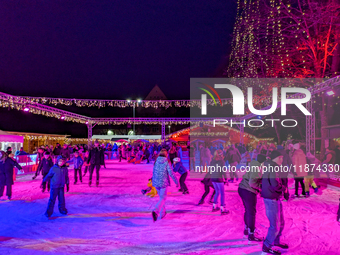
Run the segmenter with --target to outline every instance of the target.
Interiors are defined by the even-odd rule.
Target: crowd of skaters
[[[131,144],[113,145],[100,145],[97,140],[92,147],[77,145],[73,146],[57,144],[55,148],[48,146],[38,148],[37,155],[38,167],[34,179],[41,173],[43,177],[41,186],[43,193],[46,189],[50,191],[50,197],[45,215],[49,218],[52,214],[55,202],[58,197],[59,203],[58,207],[61,214],[67,214],[65,203],[64,190],[69,191],[70,180],[68,172],[67,163],[74,163],[74,184],[89,172],[89,186],[92,186],[92,176],[96,169],[96,186],[99,186],[99,175],[101,166],[105,166],[105,154],[110,159],[115,156],[121,162],[122,158],[128,162],[135,163],[143,161],[147,163],[154,160],[153,172],[149,189],[154,188],[159,196],[159,200],[152,212],[153,221],[163,219],[166,215],[165,204],[170,177],[185,195],[190,194],[185,183],[188,173],[182,162],[182,148],[177,144],[166,145],[154,144],[135,145]],[[238,191],[245,209],[244,218],[245,227],[244,232],[250,241],[263,241],[263,251],[272,254],[281,254],[272,247],[277,246],[287,250],[288,245],[280,242],[280,238],[284,227],[284,219],[282,199],[290,199],[288,188],[288,174],[271,172],[247,172],[243,175],[239,184]],[[327,148],[324,158],[320,161],[311,153],[305,153],[305,148],[299,143],[287,143],[283,145],[274,145],[260,144],[250,152],[244,144],[210,146],[206,142],[197,148],[193,146],[189,147],[190,153],[190,169],[194,169],[196,159],[198,155],[201,163],[210,166],[239,165],[242,159],[246,161],[247,165],[260,167],[272,165],[276,166],[293,164],[297,166],[307,164],[339,164],[340,154],[339,146],[334,150]],[[204,185],[204,193],[198,204],[202,204],[212,188],[213,193],[209,201],[212,205],[212,212],[220,211],[222,215],[227,215],[229,211],[225,202],[224,186],[231,182],[238,181],[239,177],[237,173],[231,174],[228,179],[226,172],[207,172],[202,181]],[[12,197],[13,174],[14,167],[21,169],[20,165],[13,159],[11,150],[9,147],[6,152],[0,151],[0,194],[2,196],[6,185],[8,200]],[[303,171],[293,172],[295,181],[295,196],[299,197],[299,185],[301,185],[302,196],[310,197],[309,184],[317,193],[318,187],[314,180],[314,173]],[[258,236],[255,231],[257,197],[259,193],[264,200],[266,214],[270,223],[267,235],[264,239]],[[340,222],[340,204],[336,220]],[[179,182],[175,174],[177,171],[181,176]],[[86,168],[83,176],[82,171],[83,164]],[[21,148],[20,154],[25,155]],[[217,205],[220,197],[220,207]]]
[[[284,249],[288,249],[288,244],[282,243],[280,240],[284,227],[284,210],[282,204],[282,200],[288,200],[292,197],[310,197],[310,185],[317,194],[319,186],[314,182],[314,175],[318,176],[319,171],[314,171],[306,170],[304,166],[314,164],[315,168],[322,164],[332,165],[339,164],[340,156],[340,149],[338,145],[334,150],[327,148],[324,158],[320,160],[315,157],[313,152],[306,154],[305,147],[298,142],[294,142],[290,141],[280,145],[261,143],[253,150],[249,150],[244,144],[234,144],[224,147],[221,145],[210,145],[206,143],[190,147],[190,169],[195,169],[197,159],[202,166],[220,166],[220,169],[227,164],[231,166],[238,166],[242,160],[251,167],[256,166],[260,171],[251,171],[244,173],[239,184],[238,193],[242,200],[245,211],[244,216],[244,235],[248,236],[249,241],[263,242],[262,251],[271,254],[282,254],[274,246]],[[173,173],[176,166],[172,166],[169,155],[172,149],[168,150],[163,149],[154,164],[152,181],[159,195],[159,200],[152,212],[152,217],[154,221],[164,218],[166,214],[165,206],[166,196],[166,190],[170,183],[170,177],[178,187],[178,181],[176,177]],[[238,181],[239,177],[237,172],[230,172],[229,178],[226,172],[220,171],[207,172],[202,182],[204,185],[204,193],[198,204],[201,206],[212,188],[213,193],[209,201],[212,205],[212,212],[216,212],[220,211],[222,215],[226,215],[230,212],[226,209],[225,199],[224,186],[231,182]],[[256,213],[256,207],[258,194],[263,198],[265,206],[266,215],[270,224],[267,234],[265,238],[258,236],[255,231]],[[294,195],[290,196],[288,188],[288,173],[283,171],[279,172],[270,171],[262,172],[262,167],[288,166],[295,165],[297,167],[290,172],[294,176],[295,186],[295,191]],[[340,222],[340,204],[336,220]],[[299,184],[303,193],[299,194]],[[220,197],[220,207],[217,205]]]

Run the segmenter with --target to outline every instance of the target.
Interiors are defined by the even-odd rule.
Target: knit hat
[[[282,154],[277,150],[273,150],[270,155],[269,157],[273,160],[274,159],[280,156],[282,156]]]
[[[257,156],[257,160],[259,163],[263,163],[266,159],[266,156],[262,154],[258,154]]]
[[[66,158],[61,155],[60,154],[57,158],[57,163],[59,160],[63,160],[66,161]]]
[[[180,162],[180,158],[178,157],[177,157],[172,160],[175,162]]]

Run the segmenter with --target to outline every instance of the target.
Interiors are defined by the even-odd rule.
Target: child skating
[[[69,163],[73,163],[74,165],[74,184],[77,184],[78,178],[78,174],[79,176],[80,181],[82,184],[82,174],[81,169],[84,162],[82,158],[79,156],[79,152],[77,150],[74,154],[74,157],[70,160],[66,162]]]
[[[62,157],[63,156],[58,156],[57,160],[57,164],[53,165],[46,177],[43,180],[43,184],[44,182],[46,186],[46,182],[51,181],[50,197],[45,215],[46,217],[50,217],[53,213],[55,202],[58,196],[59,205],[58,203],[59,212],[64,215],[68,214],[65,204],[64,188],[67,187],[67,193],[69,190],[69,182],[68,169],[65,164],[66,164],[66,158]]]
[[[189,194],[188,188],[187,187],[185,183],[185,181],[187,177],[188,173],[186,168],[183,165],[181,161],[180,163],[180,159],[181,158],[177,157],[173,159],[174,166],[173,167],[173,172],[178,172],[181,176],[179,180],[180,184],[180,188],[179,191],[182,192],[184,193],[182,194]]]
[[[40,164],[39,165],[39,169],[36,171],[40,172],[41,171],[43,176],[43,180],[46,177],[49,172],[49,171],[53,165],[53,162],[50,155],[50,152],[47,151],[45,152]],[[46,188],[46,182],[42,182],[41,189],[42,187],[42,192],[45,192]],[[50,191],[50,181],[48,181],[47,184],[47,190]]]

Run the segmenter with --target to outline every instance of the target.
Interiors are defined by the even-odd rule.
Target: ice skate
[[[230,213],[230,211],[226,209],[222,206],[221,207],[221,215],[226,215]]]
[[[213,204],[212,212],[216,212],[220,210],[220,208],[216,205],[218,204]]]
[[[271,254],[280,255],[281,253],[281,252],[272,248],[270,248],[263,244],[262,249],[263,253],[262,251],[262,255]]]
[[[196,205],[198,206],[204,204],[204,200],[200,200],[198,204]]]
[[[264,238],[259,236],[258,235],[255,231],[254,232],[250,232],[248,236],[248,239],[249,241],[262,242]]]
[[[247,238],[248,234],[249,234],[247,225],[245,225],[244,232],[243,233],[243,237],[244,239]]]
[[[279,247],[283,249],[288,249],[289,248],[288,244],[282,243],[278,243],[280,244],[274,244],[274,246]]]
[[[153,211],[152,212],[152,217],[154,222],[156,222],[158,217],[157,213]]]

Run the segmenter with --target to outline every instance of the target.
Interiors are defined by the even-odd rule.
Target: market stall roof
[[[0,142],[15,142],[22,143],[24,142],[24,138],[22,136],[16,135],[11,134],[4,131],[0,130]]]
[[[214,143],[226,143],[226,141],[221,139],[217,139],[210,142]]]

